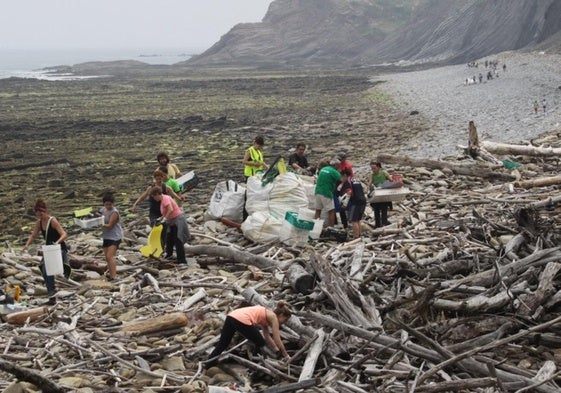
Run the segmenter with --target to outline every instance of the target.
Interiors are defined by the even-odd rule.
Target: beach
[[[533,52],[531,53],[505,53],[478,60],[480,66],[476,68],[465,65],[457,65],[404,73],[388,74],[374,78],[375,81],[385,81],[377,87],[391,96],[397,106],[406,114],[416,111],[431,124],[430,131],[421,138],[408,145],[403,146],[399,153],[419,157],[436,158],[453,154],[457,145],[467,145],[468,125],[469,121],[474,120],[481,139],[507,143],[517,143],[530,140],[543,133],[558,130],[561,126],[561,56],[557,55]],[[485,68],[484,60],[498,60],[499,77],[487,80],[486,75],[490,68]],[[539,100],[540,108],[537,116],[533,111],[533,100]],[[466,79],[476,76],[477,84],[466,84]],[[541,106],[543,98],[547,100],[546,114]],[[479,83],[479,72],[483,73],[483,83]],[[503,63],[508,67],[503,73]]]

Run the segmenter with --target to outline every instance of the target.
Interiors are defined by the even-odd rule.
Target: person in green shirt
[[[171,178],[168,174],[168,170],[166,166],[161,166],[157,169],[162,175],[163,179],[163,183],[170,187],[175,193],[178,199],[177,203],[178,203],[180,206],[184,199],[182,194],[181,193],[181,188],[179,184],[175,179]]]
[[[338,184],[341,180],[342,176],[338,169],[341,161],[335,157],[329,162],[329,165],[322,167],[318,173],[314,194],[315,194],[315,203],[316,207],[315,214],[315,219],[319,219],[323,211],[327,211],[328,215],[328,226],[334,226],[336,217],[335,215],[334,194],[335,190]]]
[[[369,163],[372,170],[370,177],[368,180],[367,189],[371,190],[373,186],[375,187],[379,186],[387,181],[391,179],[391,177],[388,172],[382,169],[382,164],[377,161],[373,160]],[[390,225],[390,223],[387,218],[388,214],[388,210],[391,206],[391,202],[378,202],[376,203],[372,203],[370,204],[374,211],[375,224],[375,228],[381,228],[379,227]]]

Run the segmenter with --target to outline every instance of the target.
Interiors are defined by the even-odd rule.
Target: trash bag
[[[211,199],[207,213],[211,217],[216,220],[218,220],[223,217],[238,223],[243,222],[243,213],[246,189],[231,179],[226,181],[222,181],[217,184],[213,193]]]

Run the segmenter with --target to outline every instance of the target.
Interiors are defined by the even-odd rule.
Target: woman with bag
[[[64,271],[64,274],[67,279],[70,276],[71,270],[68,264],[67,246],[64,240],[69,236],[56,218],[48,214],[46,202],[42,199],[38,199],[35,203],[34,208],[37,218],[32,232],[22,250],[23,252],[27,252],[28,248],[40,232],[45,240],[45,245],[49,245],[60,244]],[[42,259],[40,267],[47,290],[48,299],[47,304],[52,305],[56,304],[56,296],[55,277],[46,274],[45,258]]]

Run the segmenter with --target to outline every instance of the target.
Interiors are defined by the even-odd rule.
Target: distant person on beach
[[[21,251],[27,252],[28,248],[41,231],[41,233],[46,245],[60,244],[65,278],[69,277],[71,270],[68,264],[67,246],[65,240],[68,236],[67,232],[65,231],[56,217],[49,215],[46,203],[43,199],[37,199],[33,209],[37,217],[32,232]],[[48,276],[46,272],[45,260],[43,256],[40,267],[47,291],[48,300],[45,304],[52,305],[56,304],[56,293],[55,276]]]
[[[244,165],[244,175],[247,181],[248,178],[255,175],[259,171],[266,170],[269,166],[264,162],[264,158],[262,150],[264,145],[264,138],[261,136],[256,136],[253,141],[253,144],[245,151],[244,156],[242,162]]]
[[[315,174],[315,167],[309,165],[307,158],[305,155],[306,147],[305,143],[298,143],[296,146],[295,152],[289,156],[289,163],[288,161],[289,166],[293,168],[298,174],[307,175],[311,175]]]
[[[546,109],[547,103],[545,97],[542,101],[542,105],[544,114],[546,113]]]
[[[503,70],[503,72],[506,72],[507,67],[506,64],[503,64],[503,68],[502,66]]]
[[[537,116],[539,108],[539,104],[537,100],[535,100],[533,104],[533,105],[534,112]]]
[[[167,174],[170,178],[175,179],[180,177],[181,173],[179,169],[175,164],[171,163],[168,154],[164,152],[160,152],[157,156],[157,160],[159,164],[159,166],[163,166],[167,168]]]
[[[106,278],[110,281],[116,280],[117,269],[116,266],[116,254],[123,237],[123,232],[120,220],[120,214],[114,205],[115,200],[112,193],[106,192],[102,198],[103,206],[100,211],[104,219],[104,223],[102,225],[103,250],[107,266]]]
[[[482,83],[483,79],[483,74],[481,73],[480,72],[478,76],[479,80],[479,83]]]

